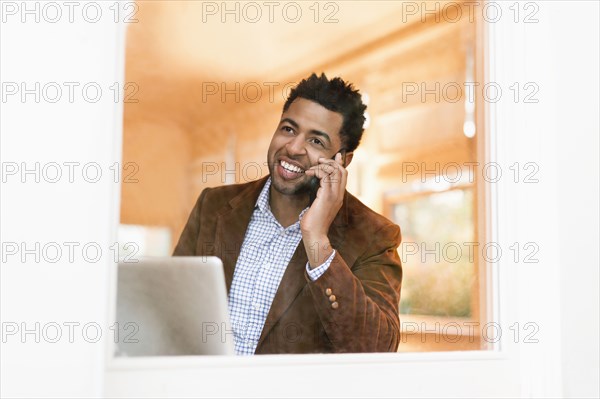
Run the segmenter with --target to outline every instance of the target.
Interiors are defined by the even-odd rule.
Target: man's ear
[[[353,152],[347,152],[346,151],[345,156],[344,168],[347,168],[349,165],[353,157]]]

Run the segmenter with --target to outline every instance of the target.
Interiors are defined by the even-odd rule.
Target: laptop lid
[[[136,263],[121,262],[118,267],[117,308],[116,317],[119,331],[115,356],[169,356],[192,355],[227,355],[234,354],[233,333],[229,323],[226,288],[222,262],[218,257],[169,257],[167,258],[142,258]]]

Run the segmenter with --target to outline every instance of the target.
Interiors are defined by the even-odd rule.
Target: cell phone
[[[315,176],[314,176],[310,179],[309,184],[309,207],[311,206],[316,198],[317,192],[319,188],[320,184],[320,183],[319,179]],[[334,156],[331,159],[335,160],[335,155],[336,157],[337,153],[341,153],[342,154],[343,166],[345,166],[345,156],[346,154],[344,149],[340,149],[340,150],[336,152]]]
[[[316,198],[316,196],[320,183],[318,178],[313,176],[310,180],[309,183],[309,207],[311,206]]]

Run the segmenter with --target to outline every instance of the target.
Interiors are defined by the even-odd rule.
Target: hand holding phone
[[[310,185],[309,190],[309,206],[311,206],[316,198],[317,192],[321,183],[317,177],[312,177],[310,180],[309,185]],[[338,152],[342,155],[343,165],[344,167],[346,163],[345,160],[345,151],[342,147],[331,159],[334,160]]]
[[[304,246],[307,251],[308,260],[311,268],[321,265],[331,254],[332,250],[328,235],[329,230],[344,201],[347,178],[347,172],[345,168],[348,160],[344,149],[337,151],[341,156],[334,155],[333,161],[322,157],[318,160],[319,164],[310,168],[305,172],[310,178],[310,207],[300,220],[300,225]],[[319,200],[314,202],[319,191]],[[315,248],[321,248],[315,252]]]

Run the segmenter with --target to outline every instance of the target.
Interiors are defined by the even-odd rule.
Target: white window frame
[[[489,289],[495,296],[491,312],[503,331],[501,339],[493,350],[454,352],[323,355],[277,355],[242,358],[217,357],[113,358],[113,342],[107,339],[104,396],[172,396],[206,396],[210,397],[235,396],[282,397],[291,396],[352,397],[360,396],[392,397],[516,397],[560,396],[562,391],[560,380],[560,342],[558,255],[556,234],[543,223],[542,215],[535,214],[535,201],[544,201],[549,221],[558,216],[558,205],[552,194],[556,188],[553,182],[529,186],[518,185],[506,178],[490,186],[490,205],[493,228],[491,238],[507,249],[516,241],[525,242],[533,238],[543,250],[538,265],[513,264],[511,257],[506,256],[494,267]],[[544,18],[542,4],[537,33],[532,34],[523,24],[515,24],[509,17],[488,26],[486,62],[488,79],[507,89],[512,83],[533,80],[553,79],[550,75],[539,76],[540,67],[549,60],[547,51],[540,46],[552,26]],[[500,102],[487,105],[489,159],[505,167],[516,161],[531,158],[532,153],[541,164],[553,158],[556,153],[534,150],[548,140],[546,126],[531,126],[529,120],[540,121],[548,110],[547,104],[523,109],[520,104]],[[523,323],[534,320],[540,327],[540,342],[534,345],[513,342],[508,332],[515,321]],[[114,320],[116,284],[116,265],[109,263],[110,296],[107,306],[108,320]],[[119,189],[113,191],[115,238],[118,222]],[[116,159],[121,159],[122,130],[117,127],[115,137]],[[509,15],[510,2],[499,6]],[[527,198],[531,203],[517,203],[514,198]],[[119,68],[124,68],[124,57],[119,60]],[[122,118],[122,112],[116,112],[115,119]],[[124,30],[120,39],[124,50]],[[544,98],[552,103],[551,93]],[[538,75],[529,76],[532,71]]]

